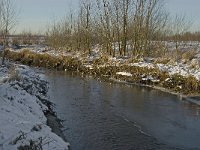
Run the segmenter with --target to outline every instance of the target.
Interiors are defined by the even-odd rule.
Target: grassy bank
[[[199,95],[200,91],[200,83],[194,76],[184,77],[178,74],[170,75],[166,72],[162,72],[157,68],[150,68],[146,67],[132,66],[127,63],[123,63],[119,65],[110,65],[104,57],[100,57],[93,60],[89,62],[79,58],[70,56],[56,56],[45,53],[43,54],[36,53],[28,50],[24,50],[20,52],[10,51],[8,50],[6,53],[6,57],[11,60],[16,61],[26,65],[40,67],[44,67],[50,69],[54,69],[66,71],[76,71],[81,73],[84,75],[93,75],[94,77],[98,77],[102,79],[116,81],[124,81],[129,83],[133,83],[153,86],[160,87],[167,89],[170,91],[187,95]],[[124,75],[119,73],[122,72],[128,72],[132,75]]]

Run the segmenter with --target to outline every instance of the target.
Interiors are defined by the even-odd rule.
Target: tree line
[[[91,54],[93,48],[96,46],[103,52],[111,56],[125,56],[130,55],[136,57],[144,57],[154,55],[158,49],[161,50],[165,53],[166,49],[162,47],[162,41],[167,40],[173,40],[176,44],[176,49],[178,49],[180,41],[185,40],[195,40],[199,41],[199,32],[193,33],[187,32],[190,25],[191,25],[185,17],[186,16],[176,16],[172,18],[165,8],[165,0],[80,0],[80,6],[74,11],[70,10],[67,16],[64,17],[60,20],[54,20],[47,28],[46,37],[46,41],[49,46],[57,49],[61,48],[70,51],[82,51]],[[3,39],[3,44],[6,49],[8,42],[8,36],[12,28],[16,25],[17,19],[17,12],[14,6],[13,0],[0,0],[0,34]],[[31,33],[23,33],[20,35],[26,35],[24,39],[24,43],[30,43],[29,37]]]
[[[17,13],[15,5],[14,7],[14,2],[11,0],[0,0],[0,34],[2,38],[3,42],[4,49],[3,54],[2,60],[2,64],[4,64],[5,54],[5,50],[8,45],[8,37],[9,33],[14,26],[16,25],[17,21]]]
[[[169,31],[169,13],[165,9],[163,0],[80,0],[80,5],[78,11],[74,12],[71,10],[68,15],[59,21],[54,21],[51,26],[48,27],[47,36],[47,41],[50,46],[56,48],[62,47],[63,48],[70,51],[77,51],[77,50],[86,52],[91,53],[91,49],[98,44],[101,50],[114,57],[117,55],[121,56],[132,55],[138,57],[149,56],[154,52],[155,42],[151,41],[157,41],[168,35]]]

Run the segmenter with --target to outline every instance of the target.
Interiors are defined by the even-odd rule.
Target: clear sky
[[[173,14],[176,15],[176,14],[181,15],[186,15],[186,18],[188,18],[190,22],[191,20],[192,26],[190,30],[194,31],[199,30],[200,32],[200,0],[165,0],[167,10],[173,15]]]
[[[71,7],[74,11],[78,7],[79,1],[80,0],[15,0],[16,6],[16,7],[20,9],[18,17],[19,22],[18,23],[15,30],[16,32],[20,32],[24,30],[29,31],[29,30],[35,32],[44,32],[46,28],[47,25],[53,20],[61,18],[67,14],[68,13]],[[198,25],[200,30],[200,0],[165,0],[166,6],[166,8],[170,13],[175,14],[186,14],[190,20],[191,20],[194,27],[192,27],[198,30]]]
[[[47,25],[53,21],[53,20],[62,18],[64,16],[68,13],[71,8],[77,8],[79,4],[79,0],[15,0],[15,6],[19,9],[18,22],[15,28],[15,32],[20,32],[24,30],[27,31],[40,32],[44,32],[46,28]]]

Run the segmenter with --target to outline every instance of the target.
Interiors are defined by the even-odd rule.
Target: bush
[[[9,75],[8,82],[15,81],[20,81],[21,78],[18,71],[13,67],[9,69]]]
[[[195,57],[197,53],[197,51],[195,50],[189,50],[185,52],[182,54],[182,59],[188,60],[189,61],[195,58]]]

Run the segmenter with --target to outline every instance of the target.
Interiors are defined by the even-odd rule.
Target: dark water
[[[132,86],[117,84],[104,83],[88,77],[84,78],[69,73],[57,72],[46,72],[46,77],[50,84],[49,94],[51,101],[55,103],[55,109],[57,112],[59,117],[65,121],[63,122],[64,128],[64,134],[67,140],[70,142],[72,150],[121,150],[144,149],[200,149],[200,107],[188,103],[177,98],[176,96],[146,87]]]

